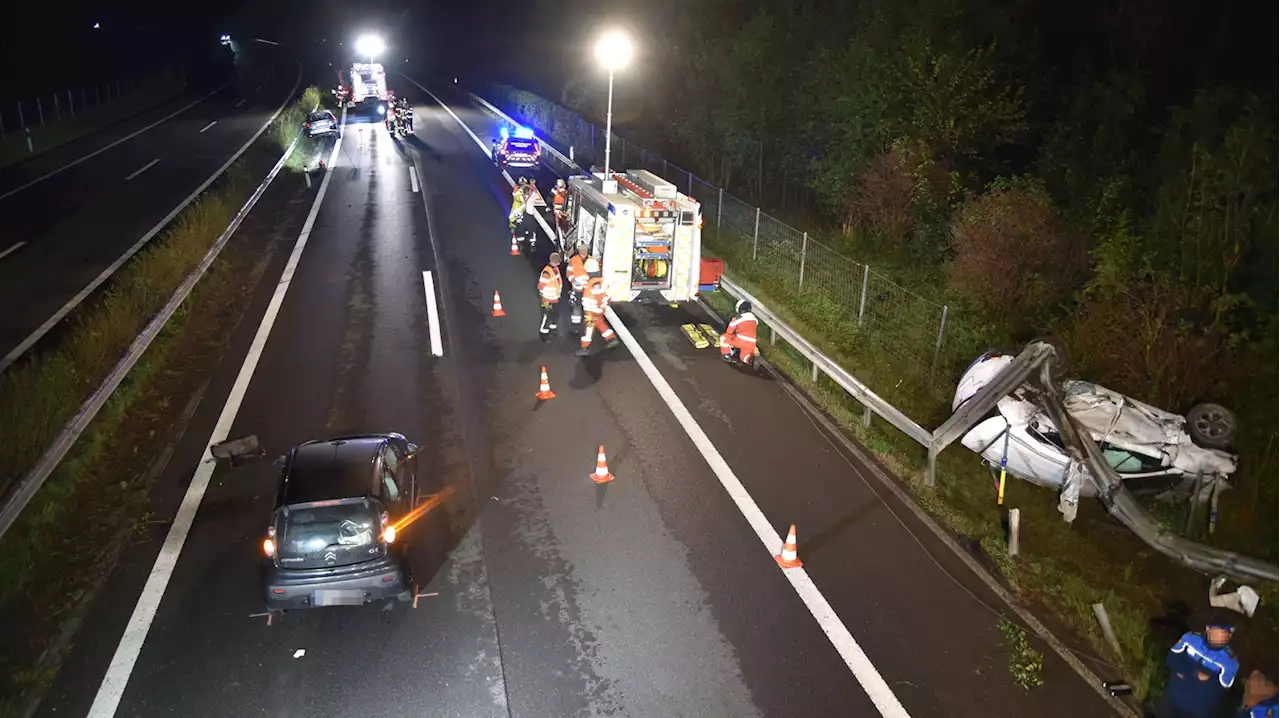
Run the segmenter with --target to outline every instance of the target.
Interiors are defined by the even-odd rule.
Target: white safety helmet
[[[598,260],[594,257],[588,257],[584,263],[585,270],[590,274],[594,274],[600,272],[600,268]]]
[[[736,303],[735,309],[736,313],[740,314],[750,312],[752,311],[752,306],[750,302],[746,300],[741,300]]]
[[[566,185],[564,180],[562,179],[557,179],[555,185],[555,187],[560,188],[564,188]]]

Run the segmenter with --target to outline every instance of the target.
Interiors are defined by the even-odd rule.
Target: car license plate
[[[312,598],[312,605],[317,606],[352,605],[361,605],[364,601],[364,592],[359,590],[325,589],[314,591]]]

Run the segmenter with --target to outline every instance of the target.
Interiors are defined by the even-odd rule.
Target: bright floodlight
[[[611,71],[625,67],[630,61],[632,54],[632,44],[627,35],[617,30],[606,32],[597,42],[595,48],[595,54],[598,61],[607,69]]]
[[[373,57],[381,54],[385,49],[385,44],[381,37],[374,35],[365,35],[358,38],[356,45],[356,50],[359,55]]]

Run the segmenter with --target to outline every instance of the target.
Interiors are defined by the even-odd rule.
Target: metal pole
[[[802,239],[802,252],[800,261],[800,265],[798,289],[799,293],[803,291],[803,284],[804,280],[807,251],[807,232],[804,232]]]
[[[26,129],[24,114],[23,116],[21,101],[19,100],[17,104],[18,111],[19,125],[19,129]]]
[[[758,242],[759,234],[760,214],[761,212],[759,207],[756,208],[755,226],[753,244],[753,261],[757,259],[758,253]]]
[[[45,125],[42,106],[41,98],[37,97],[37,104],[38,114],[40,126],[44,127],[44,123]]]
[[[72,117],[74,118],[75,114],[74,101],[72,93],[69,89],[67,93],[69,109]]]
[[[865,305],[869,280],[869,265],[864,264],[864,272],[861,295],[858,312],[858,327],[862,326],[865,309]]]
[[[723,195],[724,193],[723,188],[718,188],[718,198],[716,220],[716,227],[718,233],[721,228],[721,221],[723,202]]]
[[[948,305],[944,305],[940,321],[933,359],[930,372],[932,374],[935,370],[944,334],[949,309]]]
[[[1008,515],[1009,524],[1008,556],[1013,557],[1018,556],[1019,550],[1020,508],[1011,508]],[[1101,606],[1101,604],[1096,604],[1096,606]]]
[[[693,181],[693,177],[692,173],[687,171],[688,177],[688,189],[687,196],[692,197]]]
[[[819,367],[816,362],[812,363],[811,372],[811,379],[814,384],[818,383],[819,373]]]
[[[60,121],[60,104],[56,92],[53,96],[55,107],[55,121]]]
[[[608,83],[608,92],[606,122],[605,147],[604,164],[604,180],[607,181],[610,177],[611,126],[612,102],[614,74],[610,68]]]

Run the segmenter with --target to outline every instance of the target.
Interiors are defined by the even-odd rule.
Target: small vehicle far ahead
[[[348,436],[304,443],[276,461],[281,473],[273,510],[262,543],[264,600],[269,611],[343,605],[360,605],[393,598],[405,603],[412,599],[412,576],[397,522],[410,514],[417,497],[415,454],[419,448],[399,433]]]
[[[517,128],[513,134],[504,126],[499,137],[492,140],[492,153],[495,164],[502,170],[511,169],[536,169],[539,165],[541,154],[541,148],[531,129],[522,127]]]
[[[338,121],[331,111],[325,110],[319,110],[310,113],[305,124],[305,128],[309,137],[314,137],[338,133]]]

